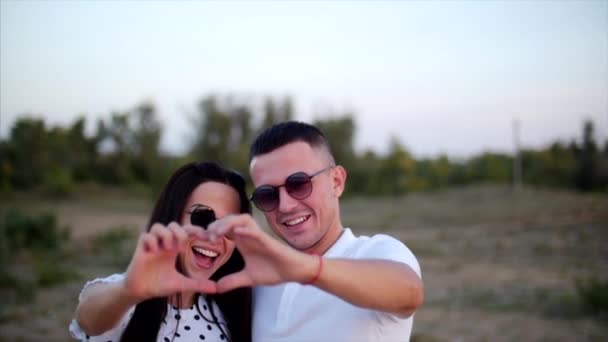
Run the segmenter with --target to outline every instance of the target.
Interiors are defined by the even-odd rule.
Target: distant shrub
[[[47,173],[44,178],[44,184],[43,184],[45,192],[54,197],[66,197],[74,192],[74,185],[71,173],[69,169],[63,168],[55,168]]]
[[[601,317],[608,318],[608,280],[601,280],[595,277],[582,280],[578,280],[576,283],[576,291],[583,306],[586,311],[594,315]]]
[[[540,309],[542,314],[548,317],[570,319],[574,319],[585,315],[585,313],[580,300],[575,293],[569,291],[541,288],[535,290],[536,298],[536,306]]]
[[[81,278],[79,273],[68,268],[64,266],[57,262],[49,261],[47,260],[36,264],[35,268],[37,279],[37,284],[43,287],[48,287],[64,283],[73,280],[77,280]]]
[[[423,333],[414,333],[411,337],[410,341],[413,342],[436,342],[443,341],[429,334]]]
[[[26,302],[32,299],[35,295],[36,288],[36,284],[30,280],[19,277],[13,272],[6,268],[4,264],[0,264],[0,289],[12,291],[13,297],[17,302]],[[6,304],[11,301],[9,296],[9,298],[3,298],[3,304]],[[2,295],[8,295],[4,290]]]
[[[99,255],[98,261],[106,262],[109,265],[122,268],[127,266],[133,251],[136,236],[135,229],[132,227],[121,225],[113,228],[94,237],[92,241],[92,250]]]
[[[135,236],[135,234],[131,228],[127,226],[121,225],[109,229],[109,230],[98,235],[93,238],[92,244],[94,251],[99,252],[110,249],[111,250],[115,249],[120,248],[123,244],[132,242]]]
[[[40,251],[43,250],[47,251],[59,249],[64,241],[69,240],[69,229],[66,227],[61,230],[58,226],[56,216],[50,213],[44,213],[36,215],[27,215],[20,211],[13,210],[8,212],[1,223],[0,232],[3,251],[15,252],[23,249]]]
[[[0,289],[7,288],[11,288],[15,286],[17,282],[17,278],[11,273],[7,270],[5,268],[3,264],[0,264]]]
[[[15,282],[12,287],[13,291],[16,296],[16,301],[19,303],[25,303],[30,302],[34,299],[36,295],[37,287],[35,283],[28,280],[19,278],[15,278]]]
[[[44,253],[44,258],[34,262],[32,272],[29,266],[25,268],[29,270],[24,273],[23,270],[7,269],[4,266],[0,267],[0,287],[5,298],[3,298],[4,304],[11,303],[15,304],[31,302],[34,299],[39,288],[50,287],[65,283],[74,280],[79,280],[82,278],[80,274],[63,265],[57,257],[49,255],[49,253]]]
[[[63,245],[69,238],[69,231],[67,227],[59,228],[56,217],[53,213],[28,214],[18,210],[11,210],[6,213],[0,222],[0,288],[9,290],[4,293],[10,296],[6,301],[11,302],[11,297],[18,303],[31,301],[35,296],[38,288],[51,286],[75,279],[80,279],[78,274],[62,266],[61,253]]]

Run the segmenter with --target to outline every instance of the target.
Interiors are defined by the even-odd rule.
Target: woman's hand
[[[189,238],[193,235],[198,235],[202,232],[200,228],[192,226],[181,226],[174,222],[166,226],[158,223],[153,225],[149,232],[142,234],[139,239],[133,256],[127,270],[124,285],[126,294],[136,302],[140,302],[149,298],[169,296],[179,292],[188,291],[207,293],[216,293],[216,283],[207,279],[195,279],[189,278],[177,271],[176,264],[179,253],[186,250]]]
[[[287,282],[298,282],[305,283],[313,279],[320,270],[320,261],[318,256],[310,255],[296,250],[275,239],[263,231],[251,216],[246,214],[229,215],[212,223],[202,235],[202,237],[211,240],[218,239],[225,236],[233,240],[245,261],[245,268],[239,272],[225,276],[217,281],[217,292],[226,292],[238,287],[262,285],[272,285]]]

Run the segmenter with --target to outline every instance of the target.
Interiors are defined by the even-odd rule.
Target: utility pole
[[[518,119],[513,119],[513,138],[514,146],[513,169],[513,188],[516,189],[520,188],[521,184],[522,174],[522,166],[519,131],[520,131],[520,123]]]

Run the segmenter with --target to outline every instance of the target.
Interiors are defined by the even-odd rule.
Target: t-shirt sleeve
[[[417,275],[421,278],[421,270],[417,259],[408,247],[402,242],[390,236],[382,234],[378,234],[369,238],[365,243],[363,248],[359,249],[357,256],[359,258],[389,260],[404,263],[414,270]]]
[[[421,270],[416,257],[406,245],[400,241],[387,235],[381,234],[377,234],[365,241],[363,248],[359,249],[357,256],[358,258],[373,259],[378,259],[394,261],[403,263],[407,265],[421,278]],[[389,320],[393,322],[399,320],[407,319],[409,316],[402,317],[399,315],[387,313],[386,312],[374,311],[377,318],[381,321]]]
[[[70,335],[75,339],[92,342],[99,341],[119,341],[121,336],[131,317],[134,311],[135,307],[131,307],[123,316],[117,325],[113,328],[100,335],[94,336],[88,336],[82,329],[75,318],[70,322],[69,329]],[[124,274],[113,274],[104,278],[97,278],[86,283],[80,293],[78,298],[80,303],[83,293],[89,286],[99,283],[109,283],[121,281],[124,277]]]

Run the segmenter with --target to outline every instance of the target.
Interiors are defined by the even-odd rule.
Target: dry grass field
[[[608,323],[605,310],[602,314],[590,312],[583,292],[606,298],[608,269],[608,194],[581,195],[575,193],[524,188],[517,191],[498,186],[480,186],[429,193],[419,193],[397,198],[350,198],[343,201],[342,214],[344,224],[360,234],[390,234],[402,240],[418,257],[422,268],[426,297],[425,303],[415,316],[413,341],[608,341]],[[56,212],[60,226],[70,226],[71,236],[62,249],[49,256],[23,252],[13,257],[11,263],[2,268],[27,279],[30,274],[56,268],[69,271],[42,286],[18,288],[24,284],[0,287],[0,341],[70,341],[67,328],[75,307],[79,291],[86,279],[119,271],[127,264],[135,235],[143,228],[151,202],[116,191],[105,191],[94,196],[77,195],[66,200],[46,200],[28,196],[18,196],[0,201],[0,215],[14,206],[32,213],[47,211]]]

